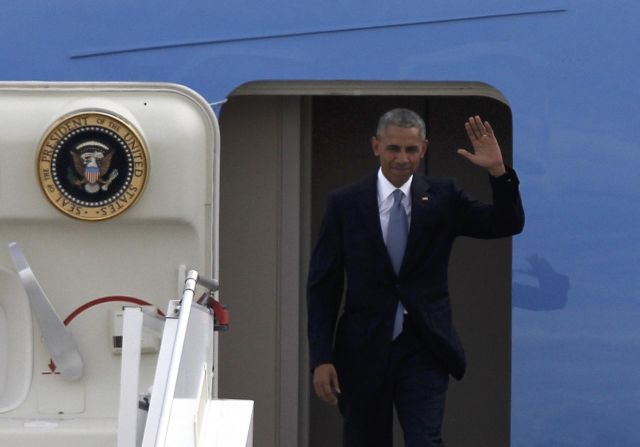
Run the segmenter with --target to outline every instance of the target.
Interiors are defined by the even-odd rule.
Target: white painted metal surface
[[[117,447],[136,447],[138,427],[138,399],[140,356],[142,340],[143,314],[140,308],[127,307],[124,311],[123,332],[120,396],[118,420]]]
[[[0,248],[0,279],[0,396],[0,445],[49,446],[87,445],[98,447],[115,446],[119,398],[121,355],[114,355],[110,320],[123,303],[109,302],[82,309],[94,298],[120,296],[137,297],[163,310],[168,300],[175,299],[179,265],[189,265],[210,276],[217,276],[217,234],[219,137],[216,119],[206,101],[190,89],[174,84],[122,83],[0,83]],[[43,193],[36,170],[36,158],[45,132],[63,116],[91,109],[112,114],[133,125],[149,149],[149,174],[143,192],[131,208],[113,219],[97,222],[83,222],[63,214],[50,203]],[[75,339],[84,363],[84,376],[75,382],[67,381],[49,367],[51,356],[41,340],[41,330],[31,324],[29,305],[6,248],[10,241],[17,241],[28,255],[30,264],[53,307],[63,320],[80,310],[66,328]],[[152,382],[159,354],[144,353],[140,359],[139,393],[146,391]]]
[[[42,289],[29,265],[23,252],[17,243],[11,242],[8,247],[14,265],[31,304],[31,309],[40,329],[42,341],[61,375],[64,379],[72,381],[82,379],[84,364],[73,335],[68,331],[46,295]]]
[[[206,415],[205,430],[201,446],[220,447],[253,447],[253,420],[254,402],[246,400],[237,400],[222,399],[209,402]]]
[[[33,333],[31,312],[28,298],[16,273],[0,266],[0,413],[6,413],[13,410],[22,404],[26,398],[32,381],[33,367]]]
[[[170,305],[162,343],[151,396],[151,401],[141,447],[157,447],[252,446],[253,402],[243,401],[222,401],[212,398],[213,373],[214,332],[214,316],[210,309],[196,303],[194,297],[199,278],[198,273],[192,270],[187,273],[182,298],[179,302],[173,301]],[[140,334],[136,332],[130,335],[133,348],[127,347],[126,352],[140,349]],[[132,429],[124,420],[122,426],[127,433],[122,434],[123,438],[134,439],[133,435],[140,427]],[[217,282],[202,278],[201,282],[210,293],[218,287]],[[132,387],[123,385],[123,402],[131,399]],[[136,380],[124,377],[133,374],[135,362],[131,361],[134,366],[130,371],[123,366],[123,380]],[[123,443],[120,447],[131,447],[131,443]],[[131,408],[124,408],[126,412],[131,413]],[[125,347],[130,342],[124,338]]]

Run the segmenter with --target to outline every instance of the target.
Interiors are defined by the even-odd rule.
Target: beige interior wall
[[[277,261],[277,233],[278,215],[275,205],[277,201],[279,162],[277,143],[280,125],[278,113],[263,113],[277,108],[277,97],[239,98],[228,103],[221,114],[221,126],[224,130],[221,157],[220,193],[220,298],[230,309],[230,330],[219,337],[219,394],[221,398],[255,399],[254,438],[257,445],[275,446],[276,384],[277,377],[275,367],[277,327],[276,323]],[[253,102],[251,106],[244,106],[247,101]]]
[[[220,336],[219,361],[219,395],[223,398],[241,398],[255,400],[254,433],[255,445],[279,447],[297,446],[299,417],[298,401],[300,337],[299,333],[300,293],[299,269],[300,263],[300,100],[296,97],[254,96],[231,98],[222,111],[220,123],[222,138],[220,189],[220,298],[230,309],[231,321],[230,330]]]

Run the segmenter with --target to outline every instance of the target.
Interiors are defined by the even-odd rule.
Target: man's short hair
[[[381,116],[378,123],[376,135],[379,137],[383,134],[387,126],[392,125],[404,128],[418,128],[422,139],[426,139],[426,127],[422,118],[417,114],[409,109],[401,108],[396,108],[387,112]]]

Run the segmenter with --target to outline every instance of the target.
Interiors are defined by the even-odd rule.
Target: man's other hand
[[[337,373],[333,364],[329,363],[318,365],[314,370],[313,377],[313,383],[315,391],[318,397],[327,403],[333,406],[337,405],[337,394],[341,394]]]

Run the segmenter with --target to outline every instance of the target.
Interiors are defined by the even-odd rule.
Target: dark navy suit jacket
[[[307,286],[308,298],[308,329],[311,369],[322,363],[335,363],[342,387],[376,386],[385,374],[391,346],[393,321],[398,300],[402,302],[424,345],[428,347],[452,376],[460,380],[464,374],[466,365],[463,348],[453,325],[448,289],[447,269],[452,245],[456,237],[462,235],[480,238],[497,238],[520,233],[524,224],[524,214],[518,190],[518,180],[514,171],[507,167],[507,174],[498,178],[490,177],[493,194],[493,205],[481,203],[472,199],[450,179],[414,175],[411,188],[412,206],[410,227],[406,251],[400,272],[395,274],[382,236],[377,199],[377,175],[332,193],[311,260]],[[334,331],[347,275],[345,305],[334,337]]]

